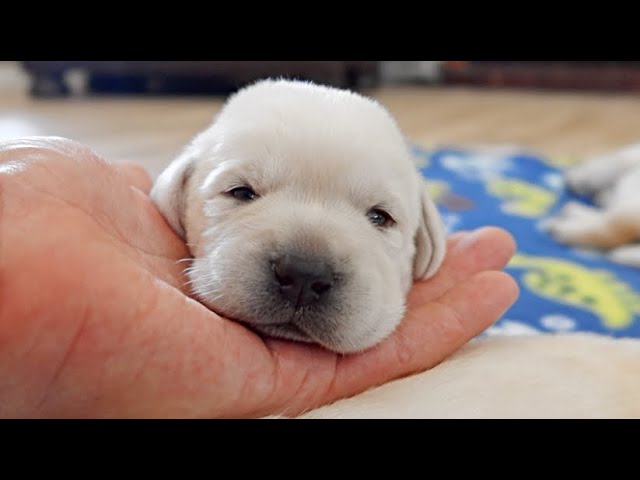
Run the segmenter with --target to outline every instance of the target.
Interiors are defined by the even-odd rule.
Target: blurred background
[[[29,62],[0,62],[0,140],[27,135],[61,135],[86,143],[112,161],[127,160],[141,163],[155,176],[190,138],[209,123],[228,95],[248,82],[267,77],[301,78],[360,91],[379,100],[395,115],[408,137],[418,145],[513,145],[564,158],[567,162],[638,140],[640,133],[640,62],[485,62],[463,61],[304,61],[295,62],[203,61],[199,62],[33,61]]]

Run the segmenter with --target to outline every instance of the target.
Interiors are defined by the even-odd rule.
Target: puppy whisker
[[[190,262],[194,260],[192,257],[185,257],[187,258],[183,258],[176,261],[175,264],[185,263],[186,262]]]

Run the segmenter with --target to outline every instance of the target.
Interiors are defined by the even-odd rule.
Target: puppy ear
[[[414,279],[424,280],[432,276],[439,268],[445,256],[446,250],[446,240],[445,229],[439,212],[428,190],[426,185],[423,180],[421,187],[420,197],[421,207],[421,219],[415,237],[415,241],[416,251],[413,265]]]
[[[185,197],[187,193],[187,186],[194,167],[194,156],[186,152],[171,163],[158,177],[150,193],[150,197],[160,212],[175,232],[184,240],[186,240],[185,230],[183,225],[186,201]]]

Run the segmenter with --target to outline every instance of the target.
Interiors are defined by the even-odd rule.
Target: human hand
[[[256,417],[277,413],[294,414],[437,364],[494,322],[518,297],[517,283],[501,271],[515,251],[513,240],[503,229],[485,228],[470,234],[456,234],[449,239],[449,252],[438,274],[429,281],[416,284],[410,294],[406,318],[394,334],[378,346],[359,355],[341,356],[312,345],[260,337],[241,325],[218,316],[188,296],[182,261],[190,256],[183,242],[176,236],[146,196],[152,181],[140,168],[109,165],[85,147],[65,139],[40,137],[0,143],[0,417]]]

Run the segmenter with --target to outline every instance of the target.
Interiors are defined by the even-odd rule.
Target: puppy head
[[[265,334],[319,344],[341,353],[361,351],[378,343],[393,331],[403,317],[406,296],[413,280],[429,278],[441,264],[446,246],[440,216],[413,162],[402,135],[393,119],[378,103],[354,93],[304,82],[268,80],[253,84],[232,96],[210,127],[198,135],[158,179],[150,195],[173,229],[187,241],[194,259],[188,271],[195,297],[215,312],[244,323]]]

